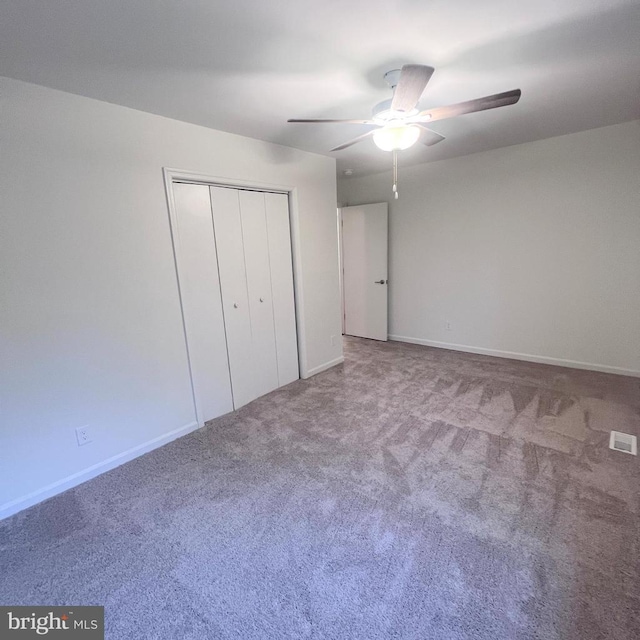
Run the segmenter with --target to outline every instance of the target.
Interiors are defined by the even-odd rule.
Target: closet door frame
[[[183,329],[195,414],[199,426],[203,426],[204,422],[202,408],[202,401],[198,397],[194,380],[185,317],[185,309],[178,270],[182,251],[177,232],[178,220],[173,188],[174,182],[196,184],[211,187],[223,187],[286,194],[288,198],[291,239],[294,297],[299,370],[301,378],[309,378],[307,362],[306,343],[306,335],[303,311],[304,294],[302,280],[302,266],[301,259],[297,187],[293,186],[246,181],[207,175],[189,171],[164,167],[163,172],[166,198],[167,202],[179,299],[181,310]]]

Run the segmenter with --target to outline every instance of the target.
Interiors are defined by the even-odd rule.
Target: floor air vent
[[[614,450],[635,455],[637,455],[637,437],[632,435],[615,431],[611,431],[609,448]]]

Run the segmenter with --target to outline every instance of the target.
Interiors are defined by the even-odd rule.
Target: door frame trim
[[[191,388],[196,419],[200,427],[204,424],[198,400],[196,396],[184,312],[183,298],[180,286],[178,268],[180,252],[179,241],[174,232],[177,227],[177,214],[172,185],[177,182],[197,184],[212,187],[224,187],[286,194],[288,198],[291,240],[294,290],[294,298],[299,369],[300,377],[304,379],[314,374],[309,370],[306,346],[306,329],[303,312],[304,300],[298,198],[298,189],[294,186],[260,182],[242,179],[208,175],[186,170],[164,167],[162,168],[168,210],[176,279]]]

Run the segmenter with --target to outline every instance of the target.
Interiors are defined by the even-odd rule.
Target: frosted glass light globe
[[[416,143],[420,135],[420,131],[418,127],[412,125],[398,124],[392,124],[381,128],[375,131],[373,135],[374,142],[378,148],[385,151],[404,150]]]

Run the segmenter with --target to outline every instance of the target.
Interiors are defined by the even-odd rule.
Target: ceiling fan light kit
[[[381,102],[374,107],[372,119],[367,120],[289,119],[293,123],[337,123],[364,124],[378,127],[330,150],[338,151],[349,147],[371,136],[376,146],[382,150],[393,152],[393,191],[396,199],[398,198],[397,185],[397,151],[408,149],[420,139],[428,147],[444,140],[444,136],[423,126],[427,122],[441,120],[470,113],[506,106],[517,103],[521,95],[521,90],[517,89],[456,104],[422,111],[418,111],[418,102],[431,77],[434,72],[434,68],[425,65],[407,64],[400,69],[389,71],[383,76],[393,91],[392,99]]]
[[[407,149],[415,144],[418,140],[420,136],[420,129],[414,125],[407,125],[403,123],[394,123],[373,131],[373,141],[378,148],[384,151],[395,151]]]

